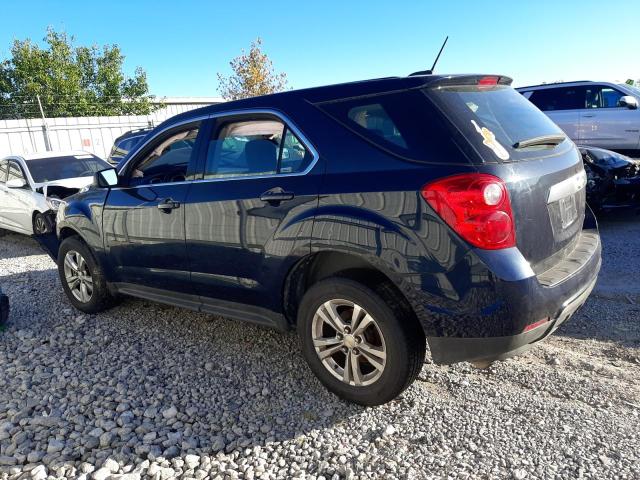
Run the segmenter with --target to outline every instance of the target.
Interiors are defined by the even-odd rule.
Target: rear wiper
[[[520,149],[535,146],[542,146],[546,145],[553,146],[557,145],[563,142],[566,138],[566,136],[561,134],[556,134],[552,135],[546,135],[542,136],[534,137],[530,139],[519,141],[513,144],[513,148]]]

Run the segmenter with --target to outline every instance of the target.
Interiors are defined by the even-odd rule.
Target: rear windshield
[[[540,156],[542,149],[547,151],[555,147],[547,145],[532,146],[518,150],[513,147],[516,143],[535,138],[552,135],[563,135],[561,129],[525,98],[511,87],[504,85],[486,86],[467,85],[431,88],[426,92],[481,154],[485,161],[511,161]]]
[[[388,152],[409,160],[434,163],[468,163],[467,157],[463,154],[455,140],[450,127],[434,105],[421,90],[407,90],[395,92],[321,103],[317,106],[338,121],[371,143]]]
[[[108,163],[90,154],[85,155],[63,156],[29,160],[27,166],[35,183],[41,183],[77,177],[88,177],[99,171],[111,167]]]

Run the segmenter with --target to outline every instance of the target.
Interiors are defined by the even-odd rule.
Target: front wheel
[[[69,237],[62,242],[58,255],[58,271],[65,293],[74,307],[86,313],[97,313],[110,307],[114,300],[108,289],[107,283],[101,268],[86,244],[76,237]]]
[[[375,291],[357,282],[343,278],[332,278],[322,281],[311,287],[301,302],[298,319],[298,332],[301,339],[303,353],[311,369],[328,389],[342,398],[363,405],[379,405],[394,399],[415,380],[424,362],[426,342],[423,332],[415,319],[404,311],[396,299],[382,291]]]
[[[37,212],[33,218],[33,231],[35,235],[43,235],[51,232],[50,224],[46,217],[43,213]]]

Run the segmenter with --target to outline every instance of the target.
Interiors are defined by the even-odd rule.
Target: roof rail
[[[516,88],[518,89],[532,88],[539,87],[552,86],[568,84],[577,83],[593,83],[593,81],[591,80],[576,80],[572,81],[567,81],[553,82],[534,85],[530,85],[519,87]]]

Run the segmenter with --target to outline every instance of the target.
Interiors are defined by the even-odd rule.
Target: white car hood
[[[47,188],[51,186],[61,186],[67,188],[74,188],[81,189],[88,186],[92,184],[93,180],[92,176],[88,177],[80,177],[64,179],[57,180],[49,182],[36,183],[35,188],[42,188],[43,195],[46,197],[47,195]]]

